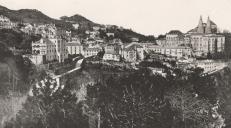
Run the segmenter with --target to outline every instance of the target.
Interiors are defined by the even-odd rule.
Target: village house
[[[133,42],[139,42],[139,38],[133,37],[129,39]]]
[[[124,45],[124,48],[123,46],[121,54],[122,58],[123,58],[127,61],[130,62],[134,62],[139,61],[144,59],[144,48],[135,42],[132,43]]]
[[[99,52],[103,50],[99,48],[90,48],[86,47],[85,49],[84,47],[84,57],[96,56],[98,53]]]
[[[105,53],[103,57],[103,60],[107,60],[120,61],[120,54],[116,53],[118,52],[112,51],[108,51],[106,52],[105,50]]]
[[[93,30],[95,31],[99,31],[100,29],[100,27],[98,26],[93,26]]]
[[[106,33],[107,37],[114,37],[116,35],[113,33],[108,33],[110,32]]]
[[[30,59],[33,60],[31,61],[36,63],[34,64],[42,64],[48,62],[54,61],[57,60],[59,62],[64,62],[65,58],[66,60],[68,56],[66,48],[65,43],[62,39],[55,38],[51,39],[47,38],[43,38],[38,41],[34,42],[32,42],[32,55]]]
[[[24,33],[31,34],[32,34],[34,29],[33,25],[32,25],[29,23],[24,23],[23,25],[25,26],[20,29],[20,30],[24,32]]]
[[[100,33],[97,31],[91,31],[89,34],[90,39],[91,38],[94,38],[98,36]]]
[[[10,21],[10,19],[2,15],[0,15],[0,29],[11,29],[17,27],[17,23],[14,23]]]
[[[160,45],[161,46],[166,44],[166,35],[162,35],[158,36],[158,38],[156,40],[157,45]]]
[[[105,47],[104,48],[105,53],[103,57],[103,60],[107,60],[120,61],[120,57],[122,52],[120,51],[122,50],[120,45],[116,44],[110,44]]]
[[[77,29],[79,28],[79,24],[77,23],[71,25],[75,28],[74,29],[78,30]]]
[[[51,38],[48,40],[50,40],[55,44],[56,48],[56,53],[58,57],[58,61],[60,62],[64,62],[64,60],[68,58],[68,52],[66,48],[66,41],[60,38]]]
[[[215,72],[213,71],[219,70],[225,67],[227,65],[223,62],[222,62],[211,60],[198,60],[194,62],[194,63],[196,67],[200,67],[200,68],[204,69],[204,73]]]
[[[57,35],[57,29],[55,25],[53,24],[46,24],[44,25],[35,25],[35,32],[33,33],[38,34],[39,34],[43,37],[48,38],[55,38]]]
[[[72,42],[68,42],[66,45],[68,52],[68,54],[72,55],[77,54],[83,54],[83,47],[80,42],[76,41],[70,41]]]
[[[66,31],[66,35],[69,37],[71,37],[72,32],[70,31]]]
[[[122,39],[116,38],[115,39],[109,40],[110,45],[111,44],[115,44],[122,45],[124,43],[120,40]]]
[[[170,31],[170,32],[166,34],[166,44],[162,44],[165,46],[170,46],[170,47],[174,46],[178,46],[184,43],[184,34],[178,30],[174,30]]]
[[[157,45],[152,45],[148,46],[148,51],[154,51],[152,52],[157,53],[173,57],[180,58],[184,56],[190,57],[192,55],[191,48],[182,46],[168,47],[161,46]]]
[[[32,42],[32,55],[30,59],[32,59],[30,60],[36,64],[41,64],[51,61],[57,60],[55,44],[48,39],[47,38],[43,38],[38,41],[34,42]]]

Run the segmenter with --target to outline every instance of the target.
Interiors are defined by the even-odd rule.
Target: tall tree
[[[187,91],[183,88],[178,88],[180,89],[173,90],[170,92],[165,96],[169,101],[173,110],[176,112],[176,116],[174,121],[178,127],[182,127],[185,128],[191,125],[191,126],[199,128],[203,128],[209,125],[211,120],[210,119],[211,116],[209,115],[212,107],[208,100],[206,100],[197,97],[197,94],[193,95],[193,94]]]
[[[85,128],[88,126],[87,123],[87,117],[83,115],[82,111],[82,107],[81,103],[77,103],[77,99],[76,94],[72,93],[71,87],[68,83],[64,86],[58,86],[55,81],[47,77],[47,78],[43,80],[34,86],[32,96],[29,96],[27,101],[24,105],[23,109],[18,113],[16,120],[13,121],[7,125],[10,126],[9,124],[14,127],[33,128]]]
[[[171,122],[169,114],[171,114],[170,110],[167,105],[163,98],[163,92],[165,81],[164,77],[150,75],[150,72],[143,70],[135,73],[122,78],[113,78],[109,79],[105,86],[99,84],[90,88],[91,92],[97,92],[91,97],[96,97],[96,101],[94,105],[97,111],[100,111],[101,117],[101,127],[104,128],[110,127],[111,128],[138,128],[165,127],[169,127]]]

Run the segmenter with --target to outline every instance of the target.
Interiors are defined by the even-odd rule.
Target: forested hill
[[[0,5],[0,15],[2,15],[7,17],[11,20],[15,22],[20,22],[40,24],[48,24],[52,23],[56,25],[56,27],[57,27],[64,30],[70,30],[75,31],[72,25],[73,24],[79,24],[79,28],[78,33],[85,33],[86,30],[91,30],[93,26],[103,26],[99,23],[96,23],[78,14],[68,17],[67,16],[63,16],[59,19],[55,19],[50,17],[38,10],[34,9],[28,9],[12,10]],[[146,36],[142,34],[132,31],[134,30],[128,29],[124,29],[124,31],[118,33],[117,35],[123,35],[122,40],[125,38],[138,38],[145,41],[150,40],[155,40],[154,37]]]
[[[11,10],[5,7],[1,6],[0,7],[0,15],[3,15],[7,17],[11,20],[15,22],[24,22],[28,23],[45,24],[53,23],[60,27],[64,29],[71,29],[72,25],[70,23],[64,22],[64,21],[51,18],[48,16],[37,10],[33,9],[25,9],[15,10]]]

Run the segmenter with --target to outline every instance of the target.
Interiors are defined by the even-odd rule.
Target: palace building
[[[212,54],[225,52],[224,51],[225,47],[225,36],[219,33],[218,32],[218,28],[216,24],[208,17],[206,23],[203,23],[202,17],[200,17],[198,25],[193,29],[189,31],[188,32],[186,35],[188,38],[195,56],[206,56],[210,53]]]

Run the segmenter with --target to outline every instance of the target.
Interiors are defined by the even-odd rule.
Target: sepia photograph
[[[0,128],[231,128],[231,19],[230,15],[231,9],[231,0],[0,0]]]

